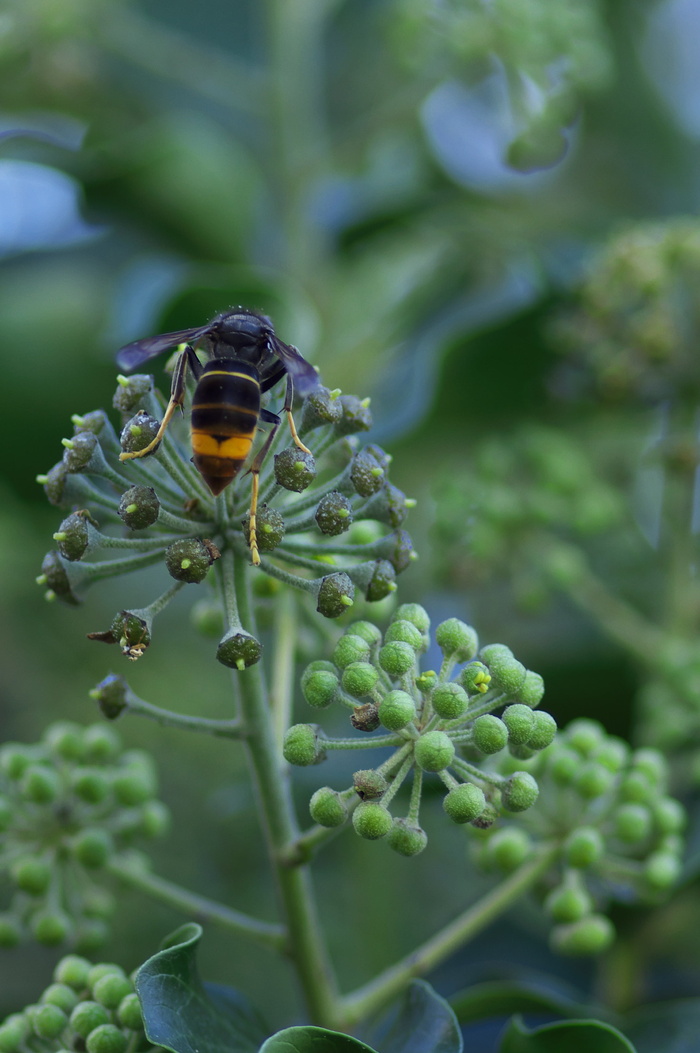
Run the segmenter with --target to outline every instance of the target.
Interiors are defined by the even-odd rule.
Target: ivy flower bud
[[[383,645],[379,651],[378,658],[381,668],[392,677],[399,677],[413,669],[416,662],[416,653],[410,645],[399,641],[392,641]]]
[[[574,781],[574,785],[578,793],[583,797],[590,800],[603,796],[610,788],[615,777],[607,768],[600,764],[590,761],[579,768]]]
[[[98,445],[98,440],[92,432],[85,432],[63,441],[64,448],[63,461],[64,466],[69,473],[77,473],[83,471],[89,464]]]
[[[412,504],[403,492],[391,484],[388,483],[368,500],[361,511],[364,518],[374,519],[393,528],[399,528],[404,521]]]
[[[39,910],[32,915],[30,926],[32,934],[37,941],[46,946],[55,946],[65,941],[70,936],[72,928],[71,920],[60,910]]]
[[[527,832],[518,827],[508,826],[498,830],[490,837],[488,844],[487,859],[501,870],[507,873],[514,871],[533,853],[533,843]]]
[[[277,483],[286,489],[293,492],[303,492],[314,480],[317,474],[316,463],[313,455],[301,450],[297,446],[292,446],[275,455],[274,460],[274,472]]]
[[[362,837],[369,840],[377,840],[387,836],[393,825],[392,817],[388,810],[378,802],[361,802],[353,813],[352,820],[355,831]]]
[[[482,814],[486,806],[486,801],[483,791],[472,783],[463,783],[450,790],[443,800],[443,808],[445,812],[453,822],[461,824],[474,821]]]
[[[122,495],[118,510],[118,514],[127,527],[133,530],[143,530],[151,526],[157,521],[160,510],[160,502],[153,487],[138,485],[130,488]]]
[[[685,827],[687,820],[686,812],[682,804],[676,799],[669,797],[663,797],[653,803],[652,809],[655,823],[660,832],[664,835],[679,833]]]
[[[202,583],[214,561],[220,557],[220,553],[214,544],[206,539],[190,538],[176,541],[167,548],[165,555],[165,564],[170,575],[177,580],[189,583]]]
[[[609,947],[615,938],[615,930],[613,924],[606,916],[598,914],[590,914],[571,924],[558,926],[553,929],[551,935],[551,943],[554,950],[558,953],[587,956],[601,953]]]
[[[370,655],[370,644],[361,636],[354,632],[352,626],[339,640],[333,652],[333,662],[338,669],[342,670],[352,663],[366,661]]]
[[[285,736],[283,746],[283,755],[288,763],[298,766],[306,766],[318,764],[324,760],[326,755],[319,738],[319,730],[315,725],[303,724],[296,724],[289,729]]]
[[[435,633],[435,639],[446,658],[452,658],[458,662],[466,662],[474,657],[478,649],[478,638],[474,629],[459,619],[451,618],[437,626]]]
[[[397,608],[392,618],[392,622],[404,620],[410,622],[418,629],[421,634],[427,634],[430,630],[430,618],[425,608],[418,604],[414,603],[404,603]]]
[[[107,1023],[99,1026],[87,1036],[86,1043],[87,1053],[125,1053],[128,1041],[126,1036],[121,1030],[111,1023]]]
[[[126,680],[120,676],[110,674],[99,683],[90,693],[90,697],[96,700],[103,715],[109,720],[115,720],[128,706],[127,696],[128,688]]]
[[[217,648],[216,657],[219,662],[229,667],[240,671],[258,662],[262,653],[262,644],[253,636],[242,628],[235,628],[223,636]]]
[[[557,729],[557,724],[553,717],[548,713],[544,711],[538,711],[533,714],[534,718],[534,722],[530,736],[527,741],[526,745],[532,749],[538,751],[543,750],[552,743],[556,735]]]
[[[56,982],[67,985],[79,991],[87,986],[87,977],[92,964],[86,959],[74,954],[64,956],[58,963],[54,970],[53,977]],[[74,1026],[72,1019],[70,1026]]]
[[[346,821],[348,813],[347,805],[339,793],[329,787],[321,787],[313,795],[310,801],[309,808],[311,818],[318,824],[325,827],[332,828],[342,825]]]
[[[595,864],[603,856],[605,848],[601,834],[596,828],[581,826],[571,832],[564,843],[564,858],[567,864],[578,869],[585,869]]]
[[[338,572],[322,578],[317,595],[317,605],[316,610],[324,616],[330,618],[336,618],[347,611],[353,604],[355,588],[349,576],[343,572]]]
[[[643,868],[644,878],[654,890],[667,890],[677,882],[681,871],[681,861],[677,855],[663,850],[654,853],[648,857]]]
[[[486,665],[478,661],[472,661],[462,670],[459,676],[459,681],[470,696],[478,693],[483,694],[488,690],[491,680],[491,675]]]
[[[431,699],[433,708],[440,718],[447,720],[455,720],[465,715],[469,705],[469,699],[463,688],[454,682],[445,682],[437,685],[432,694]]]
[[[388,560],[394,568],[397,574],[403,572],[418,556],[414,549],[411,537],[405,530],[397,529],[385,536],[375,547],[377,554]]]
[[[370,694],[377,684],[379,678],[379,674],[376,668],[368,662],[355,662],[348,665],[344,670],[342,676],[342,687],[349,694],[357,698]]]
[[[43,559],[40,578],[37,579],[39,583],[46,585],[51,595],[70,605],[77,605],[81,602],[76,595],[65,567],[58,552],[50,551]]]
[[[302,408],[300,424],[300,433],[305,434],[310,431],[327,424],[337,424],[343,416],[343,406],[340,399],[323,386],[318,386],[305,398]]]
[[[392,731],[398,731],[404,728],[416,718],[416,707],[413,698],[406,692],[399,690],[393,690],[386,694],[379,704],[379,720],[386,729]]]
[[[483,714],[474,721],[473,730],[473,743],[478,750],[487,755],[494,754],[504,749],[508,741],[508,729],[502,720],[492,714]]]
[[[567,741],[581,756],[588,756],[604,742],[605,733],[603,727],[599,722],[583,718],[571,722],[567,727],[566,732]]]
[[[153,376],[146,374],[134,374],[129,377],[122,376],[118,377],[118,385],[112,400],[113,408],[120,412],[123,416],[130,414],[146,400],[153,391]]]
[[[160,427],[160,422],[150,414],[140,410],[124,425],[120,438],[120,444],[123,452],[133,453],[144,449],[155,439]]]
[[[336,536],[347,530],[351,524],[353,519],[351,506],[347,498],[338,491],[334,491],[322,497],[315,514],[315,519],[320,531],[324,534],[331,536]]]
[[[382,642],[382,634],[380,629],[375,625],[368,621],[358,621],[353,623],[347,628],[346,636],[354,635],[358,636],[366,642],[371,649],[375,647]],[[365,660],[358,658],[354,660]]]
[[[625,843],[633,844],[645,841],[650,834],[652,827],[652,816],[650,810],[644,805],[632,803],[626,803],[619,806],[613,814],[613,818],[616,836]]]
[[[508,729],[509,744],[516,745],[523,745],[527,743],[534,729],[534,715],[530,708],[522,704],[514,704],[506,708],[501,718]]]
[[[388,627],[384,636],[385,643],[393,641],[400,641],[408,644],[417,653],[421,652],[425,649],[424,644],[424,634],[411,622],[405,619],[394,619]]]
[[[392,849],[399,854],[408,857],[415,856],[424,850],[428,841],[427,835],[422,828],[412,823],[407,818],[394,818],[392,826],[387,837],[387,842]]]
[[[534,709],[538,706],[544,694],[544,681],[540,674],[527,669],[524,679],[512,696],[517,701],[529,706]]]
[[[366,448],[354,456],[350,466],[350,479],[355,490],[361,497],[368,498],[381,489],[385,481],[385,471],[370,451]]]
[[[387,560],[377,560],[372,566],[372,575],[364,590],[368,602],[379,602],[396,591],[396,572],[394,566]]]
[[[526,677],[527,671],[524,665],[515,658],[509,648],[500,644],[493,644],[481,649],[481,657],[487,664],[495,685],[503,692],[511,697],[521,688]]]
[[[527,810],[535,803],[539,793],[539,787],[533,776],[526,772],[515,772],[501,788],[501,794],[503,807],[510,812],[519,812]]]
[[[302,692],[308,704],[316,708],[325,708],[340,697],[340,684],[334,669],[313,668],[309,666],[303,674],[301,682]]]
[[[94,528],[97,524],[88,510],[82,510],[73,513],[63,520],[53,538],[57,542],[59,551],[62,556],[70,561],[79,561],[83,556],[92,542],[93,545],[96,537]]]
[[[286,531],[285,522],[281,513],[266,504],[258,506],[256,522],[256,534],[259,551],[268,552],[272,551],[283,541]],[[244,534],[247,538],[250,533],[250,515],[248,511],[241,519]]]
[[[47,860],[28,855],[19,858],[14,861],[10,869],[11,876],[18,888],[32,896],[40,896],[46,891],[51,881],[52,869]]]
[[[414,753],[416,764],[425,771],[432,772],[442,771],[448,767],[454,758],[455,750],[454,744],[448,735],[441,731],[428,731],[415,742]]]
[[[51,1004],[38,1005],[32,1015],[31,1021],[33,1030],[36,1036],[45,1040],[53,1040],[58,1038],[68,1023],[68,1017],[62,1009]]]
[[[353,776],[353,783],[355,791],[361,800],[376,800],[382,797],[388,787],[388,782],[384,775],[373,769],[356,771]]]
[[[352,395],[342,395],[337,400],[341,407],[342,415],[335,425],[336,433],[343,436],[370,430],[372,426],[372,417],[367,400],[362,400]]]
[[[593,899],[585,888],[586,887],[565,883],[551,890],[546,899],[544,905],[546,913],[555,921],[561,923],[570,923],[575,922],[592,913],[594,906]]]
[[[38,804],[50,804],[56,799],[60,791],[60,779],[56,770],[41,764],[30,764],[25,771],[20,782],[20,791],[25,800]]]

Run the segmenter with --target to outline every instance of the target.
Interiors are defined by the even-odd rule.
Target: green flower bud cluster
[[[302,690],[307,703],[318,711],[336,703],[349,709],[351,726],[362,734],[379,733],[366,739],[367,748],[392,747],[393,753],[376,768],[356,771],[352,786],[340,792],[325,786],[315,792],[310,803],[311,818],[321,826],[334,827],[343,824],[351,813],[355,832],[371,841],[384,838],[400,854],[413,855],[423,850],[428,840],[418,821],[424,774],[437,774],[447,790],[443,803],[445,814],[456,823],[490,827],[499,814],[526,811],[538,796],[538,784],[529,772],[513,769],[501,775],[489,758],[506,750],[511,759],[530,758],[551,744],[557,728],[551,715],[536,710],[544,691],[541,677],[525,668],[504,645],[490,645],[480,650],[476,630],[455,617],[438,624],[433,637],[443,656],[439,671],[420,671],[419,658],[430,645],[430,618],[423,607],[409,603],[398,606],[385,633],[366,620],[352,623],[337,643],[331,661],[313,661],[302,676]],[[320,763],[331,750],[356,749],[363,744],[356,738],[328,738],[315,724],[297,724],[288,731],[283,751],[288,763],[305,766]],[[412,782],[407,816],[393,817],[389,806],[406,780]]]
[[[237,560],[250,561],[250,513],[240,514],[250,504],[250,479],[245,470],[215,499],[190,461],[188,437],[181,422],[171,422],[156,450],[143,457],[120,461],[120,453],[144,449],[156,435],[163,409],[149,376],[120,377],[113,404],[123,419],[120,437],[102,410],[73,418],[74,436],[65,440],[62,460],[39,479],[51,503],[69,511],[53,536],[57,547],[46,555],[38,581],[46,590],[47,598],[77,605],[90,584],[153,565],[162,565],[165,590],[148,606],[118,611],[107,629],[91,633],[89,638],[119,646],[123,655],[135,661],[151,643],[153,620],[183,587],[213,581],[221,636],[215,657],[224,664],[241,670],[259,660],[262,646],[236,620],[235,605],[226,599],[224,565]],[[412,502],[388,481],[389,456],[376,445],[360,446],[357,435],[372,426],[368,402],[319,387],[304,402],[299,417],[299,436],[310,436],[316,457],[294,444],[284,449],[285,431],[282,427],[261,468],[255,530],[262,574],[310,595],[319,613],[334,619],[352,607],[358,589],[370,603],[382,600],[396,590],[396,576],[415,559],[411,539],[402,526]],[[317,482],[316,460],[327,454],[327,461],[321,482]],[[208,633],[217,619],[206,618]]]
[[[596,954],[606,949],[615,937],[614,927],[604,912],[609,901],[653,901],[672,887],[680,872],[683,847],[682,832],[687,818],[681,804],[667,794],[668,771],[664,756],[654,749],[632,750],[625,741],[607,734],[599,723],[584,718],[570,723],[551,745],[527,763],[527,772],[536,778],[541,791],[537,819],[484,832],[476,851],[477,860],[485,867],[510,872],[546,845],[558,848],[554,864],[546,876],[545,909],[553,923],[551,942],[556,951],[573,954]],[[516,763],[508,760],[499,767],[504,774]]]
[[[511,144],[507,161],[521,171],[548,167],[560,159],[567,145],[561,130],[572,123],[586,94],[601,90],[611,78],[613,59],[600,5],[584,0],[568,0],[563,4],[550,5],[547,0],[497,0],[493,3],[446,4],[435,7],[406,0],[398,0],[392,26],[394,45],[406,62],[420,67],[422,75],[439,69],[443,76],[464,77],[467,70],[481,78],[485,63],[495,58],[504,69],[503,89],[508,95],[511,110],[523,130]],[[566,41],[566,67],[554,81],[550,72],[561,60],[563,42]],[[537,102],[526,86],[526,80],[538,85]]]
[[[2,836],[0,867],[16,890],[6,912],[0,914],[0,946],[12,946],[28,935],[47,945],[70,943],[82,951],[101,946],[109,934],[108,923],[114,908],[112,895],[102,887],[102,874],[119,853],[125,852],[138,838],[160,835],[168,825],[168,811],[156,797],[156,776],[150,756],[139,750],[124,750],[118,733],[100,723],[85,727],[67,721],[50,724],[38,744],[5,743],[0,749],[0,829]]]
[[[28,1006],[21,1012],[10,1014],[0,1025],[0,1053],[24,1053],[28,1050],[40,1049],[48,1053],[79,1049],[92,1053],[124,1053],[128,1050],[160,1050],[151,1045],[145,1035],[139,999],[132,979],[117,965],[109,963],[94,964],[79,955],[72,954],[62,958],[55,967],[52,982],[42,993],[36,1003]]]
[[[697,395],[696,332],[687,322],[700,310],[700,233],[693,218],[676,218],[656,223],[637,223],[614,235],[594,261],[579,291],[578,304],[554,323],[552,335],[558,345],[584,363],[604,396],[655,402],[675,394],[687,398],[690,392]]]
[[[583,553],[569,541],[573,534],[582,541],[595,534],[611,530],[625,521],[626,511],[620,490],[602,481],[599,470],[582,445],[565,437],[561,432],[538,426],[526,426],[518,434],[518,441],[490,438],[476,450],[472,469],[451,475],[440,484],[441,518],[437,527],[442,573],[451,584],[481,580],[489,573],[509,576],[521,605],[532,609],[546,601],[551,591],[575,584],[586,570]],[[567,539],[556,543],[556,535]]]

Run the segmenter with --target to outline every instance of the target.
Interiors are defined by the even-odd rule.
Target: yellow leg
[[[295,445],[304,452],[311,454],[311,452],[303,443],[299,437],[296,428],[291,410],[286,410],[290,432]]]
[[[261,562],[257,543],[257,532],[256,521],[259,485],[259,476],[257,470],[251,471],[252,479],[252,485],[251,500],[249,518],[249,546],[251,551],[252,565],[259,566]]]
[[[145,456],[153,451],[161,442],[165,431],[175,411],[182,403],[171,399],[157,433],[151,442],[143,449],[136,451],[120,453],[119,460],[124,461],[128,459],[139,458]]]

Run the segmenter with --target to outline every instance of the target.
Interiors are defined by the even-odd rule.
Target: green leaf
[[[450,997],[449,1002],[460,1024],[464,1024],[497,1016],[510,1016],[516,1013],[545,1013],[571,1018],[595,1017],[600,1011],[579,1002],[573,997],[560,991],[552,991],[534,982],[524,981],[492,981],[474,985]]]
[[[176,1053],[256,1053],[268,1030],[241,993],[219,985],[203,985],[196,966],[196,948],[202,934],[201,926],[191,923],[181,927],[167,938],[161,950],[143,964],[136,975],[135,984],[142,1006],[147,1037],[154,1044]]]
[[[267,1039],[261,1047],[259,1053],[378,1053],[374,1049],[359,1040],[345,1034],[313,1026],[299,1026],[288,1028],[278,1032]]]
[[[372,1031],[370,1038],[373,1044],[383,1053],[461,1053],[463,1046],[462,1036],[457,1019],[450,1005],[425,981],[415,979],[397,1003]]]
[[[626,1019],[625,1031],[634,1042],[639,1053],[697,1053],[700,1030],[700,999],[688,999],[651,1005],[632,1013]]]
[[[516,1016],[510,1022],[501,1042],[499,1053],[560,1053],[564,1050],[568,1053],[637,1053],[634,1047],[622,1033],[610,1025],[597,1020],[576,1020],[549,1024],[530,1030],[524,1027],[520,1019]]]

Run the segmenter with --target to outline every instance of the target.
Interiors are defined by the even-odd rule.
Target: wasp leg
[[[154,451],[161,442],[166,429],[173,415],[178,407],[182,408],[184,402],[186,377],[188,365],[196,377],[201,370],[201,366],[192,349],[188,346],[179,357],[172,377],[170,400],[156,435],[150,443],[143,449],[136,451],[119,453],[119,461],[142,457]]]
[[[266,423],[271,423],[273,426],[264,443],[254,460],[248,472],[252,477],[251,504],[250,503],[248,541],[251,552],[251,558],[254,566],[260,566],[260,558],[257,541],[257,524],[256,520],[259,489],[259,474],[263,463],[281,424],[281,418],[267,410],[263,409],[259,418]]]
[[[293,380],[291,374],[287,372],[287,381],[285,397],[283,409],[287,416],[288,424],[293,441],[298,448],[306,453],[311,454],[311,452],[304,444],[299,437],[296,428],[292,412],[293,397],[294,393]]]

